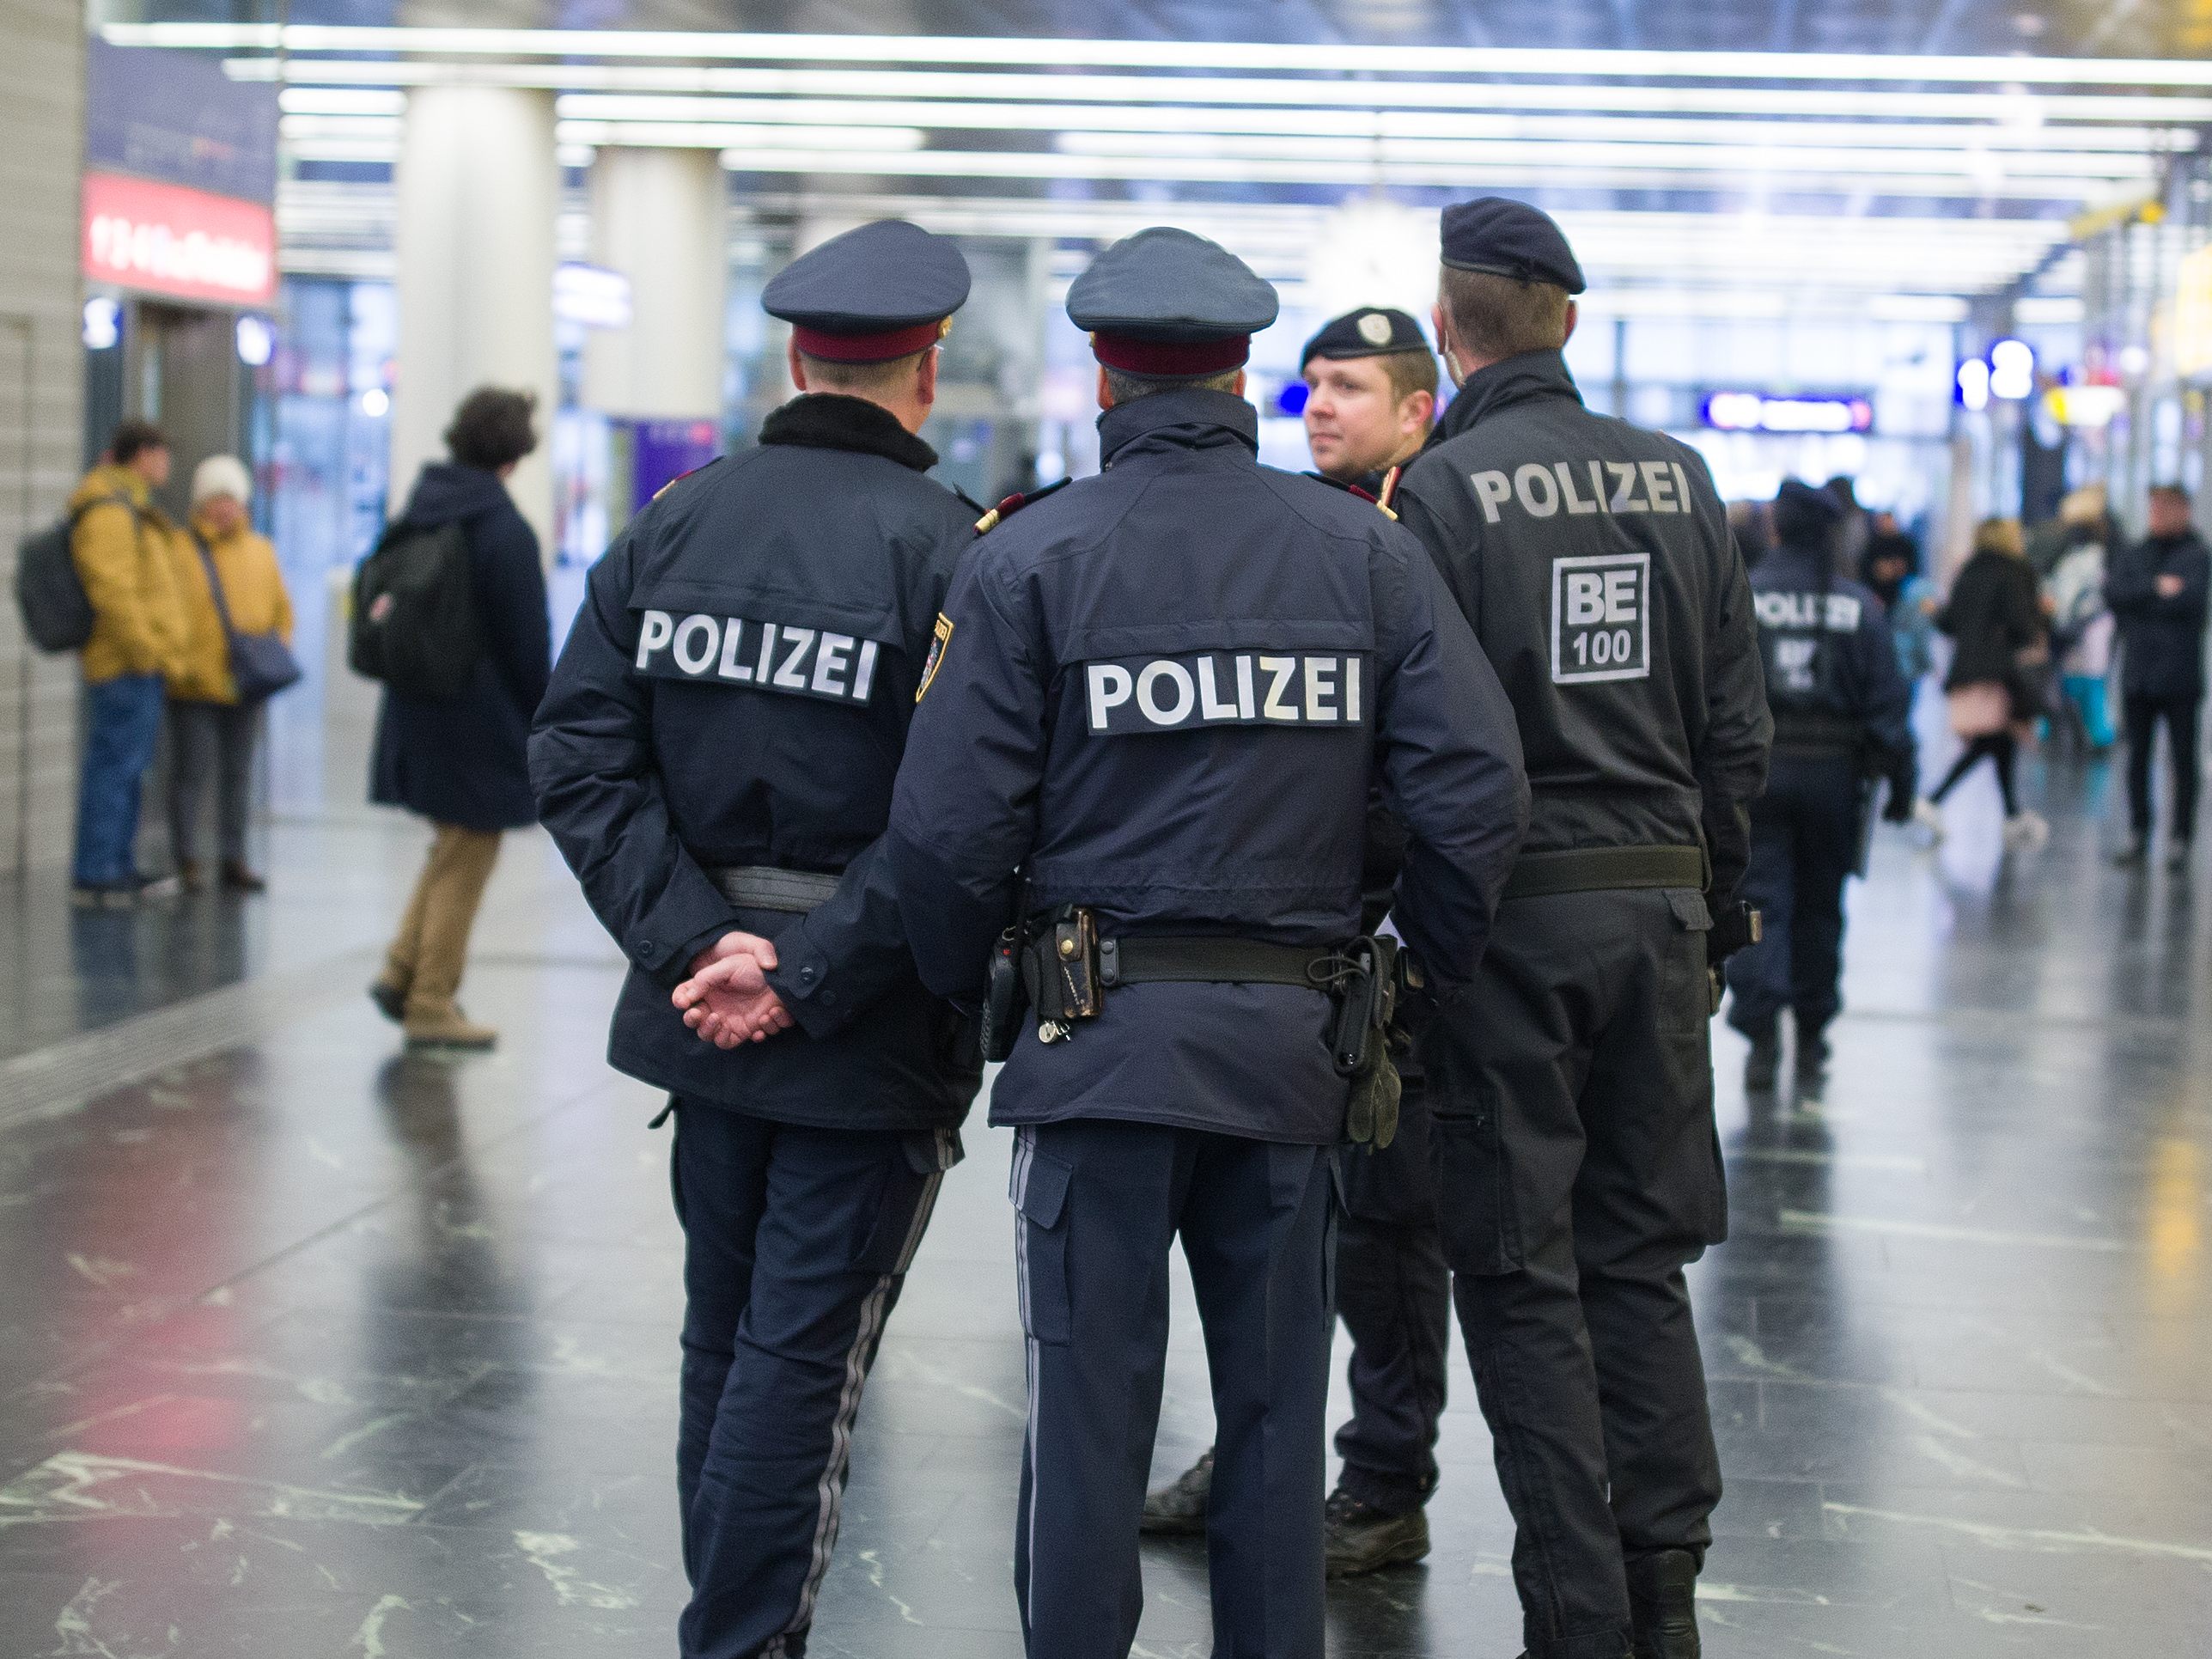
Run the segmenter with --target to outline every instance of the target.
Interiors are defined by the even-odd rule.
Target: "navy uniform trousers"
[[[804,1653],[817,1594],[837,1538],[853,1428],[862,1388],[947,1169],[960,1156],[956,1131],[895,1132],[815,1130],[777,1123],[710,1104],[679,1102],[673,1164],[674,1201],[686,1235],[686,1308],[678,1457],[684,1559],[693,1595],[679,1623],[684,1659],[787,1659]]]
[[[1513,1563],[1529,1659],[1624,1659],[1630,1643],[1627,1564],[1658,1551],[1688,1550],[1702,1562],[1721,1479],[1684,1268],[1725,1234],[1726,1203],[1712,1105],[1704,899],[1694,891],[1613,891],[1524,898],[1504,902],[1477,980],[1442,1010],[1427,1046],[1440,1219],[1460,1318],[1504,1495],[1517,1524]]]
[[[1862,784],[1856,759],[1840,753],[1833,755],[1775,755],[1765,795],[1751,803],[1752,855],[1740,895],[1764,912],[1764,939],[1731,956],[1726,972],[1732,993],[1729,1023],[1752,1038],[1770,1035],[1782,1009],[1793,1009],[1801,1045],[1823,1030],[1839,1012],[1844,887],[1858,861]]]
[[[1397,1136],[1382,1152],[1350,1148],[1343,1152],[1343,1202],[1335,1258],[1337,1309],[1354,1342],[1348,1373],[1354,1415],[1338,1432],[1334,1443],[1344,1465],[1338,1485],[1352,1497],[1386,1514],[1405,1514],[1425,1503],[1439,1478],[1435,1448],[1446,1399],[1452,1282],[1437,1229],[1426,1091],[1417,1077],[1407,1077]]]
[[[1079,1119],[1019,1128],[1012,1172],[1021,1309],[1027,1348],[1029,1412],[1015,1548],[1016,1589],[1030,1659],[1126,1659],[1144,1601],[1138,1556],[1139,1522],[1158,1421],[1169,1321],[1169,1251],[1179,1233],[1203,1326],[1218,1434],[1208,1530],[1216,1659],[1323,1659],[1324,1642],[1322,1511],[1328,1359],[1331,1324],[1327,1266],[1334,1193],[1329,1148],[1263,1142],[1157,1124]]]

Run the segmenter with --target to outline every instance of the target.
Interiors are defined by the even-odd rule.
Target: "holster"
[[[1397,940],[1385,934],[1356,939],[1344,955],[1349,966],[1333,990],[1338,1000],[1332,1028],[1332,1060],[1338,1071],[1352,1082],[1345,1123],[1348,1139],[1381,1150],[1395,1138],[1403,1088],[1395,1055],[1404,1040],[1395,1031],[1396,1009],[1411,965]]]
[[[1039,1039],[1048,1042],[1063,1040],[1076,1022],[1098,1018],[1103,1005],[1096,914],[1087,906],[1062,906],[1031,924],[1020,950],[1021,985],[1038,1016]]]
[[[993,944],[988,969],[987,987],[978,1031],[983,1059],[990,1063],[1002,1063],[1011,1056],[1030,1002],[1021,960],[1023,929],[1018,923],[1005,929]]]

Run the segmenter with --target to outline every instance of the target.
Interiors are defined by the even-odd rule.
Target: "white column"
[[[727,179],[714,149],[605,146],[598,151],[590,173],[593,263],[624,273],[631,281],[631,320],[627,329],[592,331],[586,345],[584,402],[602,413],[639,418],[716,418],[722,410],[728,256]]]
[[[460,85],[424,87],[411,92],[396,176],[399,351],[392,424],[392,480],[396,511],[421,465],[446,454],[442,435],[459,400],[478,386],[488,384],[537,393],[539,448],[519,467],[509,487],[519,508],[550,551],[554,521],[550,432],[559,400],[551,299],[559,188],[552,95],[539,90]]]

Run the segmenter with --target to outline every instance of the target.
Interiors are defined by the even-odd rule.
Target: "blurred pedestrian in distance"
[[[185,890],[198,892],[206,885],[209,870],[202,856],[202,824],[210,786],[215,796],[219,880],[229,891],[260,892],[266,885],[247,861],[247,839],[253,761],[263,723],[264,699],[241,695],[231,652],[231,634],[274,636],[289,644],[295,619],[274,548],[249,522],[252,476],[239,458],[221,454],[206,458],[193,472],[190,523],[173,542],[174,575],[184,620],[184,646],[168,681],[171,753],[168,789],[171,850]]]
[[[1774,545],[1767,503],[1752,500],[1740,500],[1728,503],[1726,509],[1728,524],[1746,567],[1754,566]]]
[[[152,491],[168,482],[172,460],[166,436],[143,420],[125,420],[113,432],[106,457],[87,474],[71,497],[71,557],[93,609],[93,631],[81,654],[87,712],[73,865],[72,901],[82,906],[121,907],[174,898],[178,885],[174,877],[150,878],[138,869],[135,852],[145,773],[154,759],[162,718],[164,676],[174,670],[183,646],[184,629],[174,574],[174,523],[153,503]]]
[[[2042,713],[2035,683],[2036,670],[2049,668],[2047,627],[2032,570],[2026,562],[2023,532],[2017,519],[1992,517],[1983,521],[1975,532],[1972,552],[1935,618],[1935,625],[1955,641],[1955,652],[1945,684],[1953,731],[1967,745],[1935,790],[1916,808],[1916,817],[1932,835],[1941,836],[1941,802],[1977,762],[1988,758],[1996,768],[2005,813],[2005,840],[2011,848],[2032,851],[2048,839],[2049,826],[2040,815],[2019,806],[2014,771],[2019,742],[2029,722]]]
[[[2085,526],[2096,529],[2096,539],[2111,552],[2124,545],[2125,538],[2110,511],[2108,493],[2103,483],[2093,483],[2072,490],[2063,498],[2057,516],[2034,527],[2027,534],[2027,558],[2040,579],[2048,579],[2068,554],[2079,545],[2078,534]]]
[[[2173,777],[2168,866],[2179,872],[2188,867],[2200,784],[2199,719],[2205,686],[2203,661],[2212,557],[2191,522],[2191,497],[2180,485],[2154,487],[2148,498],[2148,534],[2142,542],[2116,555],[2106,579],[2105,598],[2119,625],[2122,659],[2121,684],[2128,747],[2128,778],[2131,833],[2118,859],[2123,864],[2137,864],[2147,857],[2152,828],[2151,772],[2156,728],[2165,725]]]
[[[2111,666],[2116,624],[2105,598],[2109,548],[2104,491],[2099,487],[2074,491],[2062,503],[2058,521],[2062,534],[2060,552],[2044,580],[2044,590],[2051,621],[2053,653],[2057,663],[2064,700],[2062,709],[2083,746],[2093,754],[2102,754],[2116,741],[2108,702],[2107,681]]]
[[[450,699],[426,700],[387,689],[382,698],[372,765],[371,800],[425,817],[436,834],[371,997],[380,1009],[404,1026],[410,1046],[485,1049],[497,1042],[496,1030],[466,1020],[455,1000],[475,916],[504,831],[530,826],[537,818],[526,754],[529,727],[550,674],[550,620],[537,538],[509,496],[503,482],[537,444],[533,395],[484,387],[464,399],[444,436],[451,459],[424,466],[395,528],[429,531],[458,524],[466,549],[480,650],[464,690]]]
[[[1862,573],[1872,529],[1869,515],[1857,501],[1855,479],[1841,474],[1830,479],[1824,487],[1837,502],[1843,514],[1836,546],[1836,573],[1856,580]]]
[[[1916,540],[1901,528],[1895,515],[1886,510],[1874,514],[1867,551],[1866,582],[1884,605],[1900,672],[1910,686],[1933,669],[1935,588],[1922,571],[1922,553]]]

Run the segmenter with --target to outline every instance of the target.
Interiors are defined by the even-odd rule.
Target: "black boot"
[[[1632,1624],[1634,1659],[1701,1659],[1701,1644],[1696,1619],[1695,1596],[1699,1563],[1690,1552],[1661,1551],[1626,1564]]]
[[[1746,1060],[1744,1076],[1744,1089],[1749,1094],[1770,1094],[1776,1089],[1780,1061],[1780,1046],[1777,1034],[1771,1028],[1752,1036],[1750,1053]]]
[[[1831,1051],[1822,1028],[1800,1026],[1795,1069],[1798,1082],[1804,1085],[1817,1085],[1825,1076]]]
[[[1172,1483],[1147,1495],[1139,1523],[1141,1532],[1159,1535],[1199,1535],[1205,1533],[1215,1456],[1210,1447],[1191,1468]]]
[[[1431,1544],[1424,1510],[1419,1506],[1402,1514],[1389,1514],[1356,1499],[1339,1487],[1327,1500],[1325,1525],[1325,1576],[1331,1578],[1361,1576],[1395,1564],[1417,1562],[1427,1556]]]

